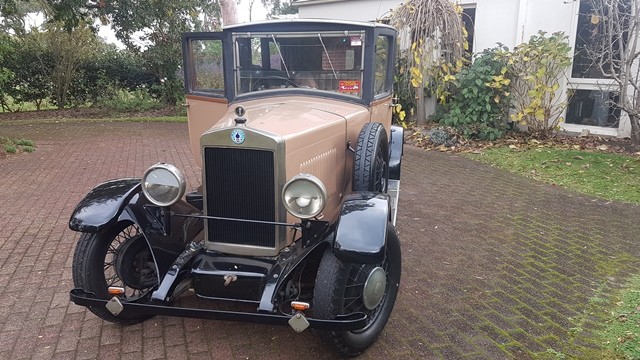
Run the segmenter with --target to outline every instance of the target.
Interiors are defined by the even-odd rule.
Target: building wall
[[[550,0],[458,0],[463,7],[476,7],[474,46],[474,53],[493,47],[500,43],[512,49],[517,45],[526,41],[541,30],[548,33],[563,32],[569,36],[570,46],[574,48],[580,1]],[[398,6],[403,1],[393,0],[322,0],[312,1],[299,7],[299,17],[304,18],[329,18],[360,21],[371,21],[382,18],[389,14],[390,10]],[[565,129],[572,132],[580,132],[587,128],[592,134],[628,136],[630,132],[629,120],[623,115],[618,129],[571,124],[562,124]],[[598,81],[591,79],[571,79],[571,69],[567,69],[567,74],[558,93],[561,100],[566,100],[568,89],[596,89]]]
[[[344,20],[363,21],[373,21],[385,17],[391,10],[399,5],[403,1],[391,0],[350,0],[346,1],[339,1],[335,2],[329,1],[299,6],[299,18],[324,18]]]

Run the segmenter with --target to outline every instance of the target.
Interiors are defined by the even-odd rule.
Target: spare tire
[[[389,170],[389,156],[387,134],[384,126],[380,123],[367,123],[363,127],[359,135],[355,151],[352,184],[352,191],[362,191],[387,192]]]

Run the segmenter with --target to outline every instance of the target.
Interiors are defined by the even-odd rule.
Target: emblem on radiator
[[[236,275],[228,274],[223,277],[225,282],[224,281],[224,286],[228,286],[231,282],[235,282],[237,280],[237,276]]]
[[[244,130],[236,129],[231,132],[231,137],[232,141],[236,144],[242,144],[245,140],[245,135],[243,131]]]

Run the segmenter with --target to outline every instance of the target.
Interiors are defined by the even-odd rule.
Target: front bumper
[[[209,319],[216,320],[234,321],[276,325],[289,325],[289,320],[294,316],[260,313],[241,312],[205,309],[180,307],[164,305],[151,304],[129,303],[123,302],[124,309],[119,315],[133,314],[158,315]],[[351,314],[337,316],[336,319],[330,320],[307,318],[310,327],[319,330],[348,331],[363,329],[366,325],[367,316],[363,313],[353,313]],[[109,300],[99,299],[95,298],[94,294],[85,291],[81,289],[73,289],[70,293],[70,300],[77,305],[83,306],[100,307],[105,307]]]

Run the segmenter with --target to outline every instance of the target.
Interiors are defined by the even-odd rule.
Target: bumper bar
[[[288,322],[292,316],[272,314],[241,312],[206,309],[179,307],[164,305],[132,303],[122,302],[124,308],[120,314],[124,315],[133,313],[137,314],[158,315],[209,319],[216,320],[247,322],[264,324],[289,326]],[[353,313],[351,314],[337,316],[336,319],[330,320],[307,318],[311,328],[322,330],[345,331],[350,331],[365,328],[367,316],[363,313]],[[103,307],[107,304],[108,300],[98,299],[92,294],[81,289],[73,289],[70,293],[70,300],[77,305],[84,306],[99,307]]]

